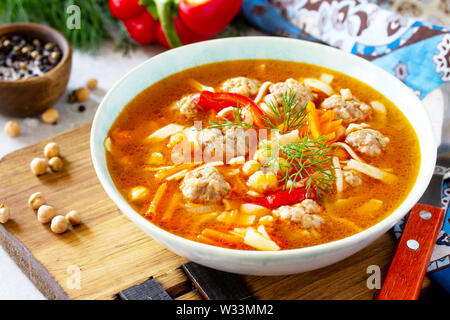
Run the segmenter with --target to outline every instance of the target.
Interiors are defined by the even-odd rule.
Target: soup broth
[[[374,89],[356,79],[335,71],[309,64],[274,60],[239,60],[199,66],[170,76],[152,85],[134,98],[122,111],[112,126],[105,141],[108,169],[117,188],[134,209],[154,224],[176,235],[211,245],[244,250],[281,250],[307,247],[344,238],[371,227],[394,211],[407,196],[416,180],[420,164],[420,149],[415,130],[398,108]],[[206,152],[219,132],[233,136],[246,133],[243,149],[226,159],[215,148],[212,162],[196,155]],[[249,146],[248,129],[258,132],[262,129],[268,129],[266,140],[258,136],[256,146]],[[176,148],[183,149],[183,162],[177,161]],[[276,147],[279,157],[272,156]]]

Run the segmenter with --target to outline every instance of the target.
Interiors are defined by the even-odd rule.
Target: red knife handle
[[[377,299],[380,300],[415,300],[418,298],[437,237],[442,226],[444,215],[444,210],[440,208],[421,204],[416,204],[411,211],[405,228],[394,257],[380,292]]]

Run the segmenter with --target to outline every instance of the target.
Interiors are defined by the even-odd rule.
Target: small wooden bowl
[[[34,23],[19,23],[0,26],[0,37],[8,34],[30,36],[45,41],[49,41],[58,45],[62,52],[62,57],[59,63],[52,69],[46,73],[40,76],[32,78],[17,80],[0,80],[0,113],[9,116],[23,117],[34,116],[39,114],[51,106],[61,97],[65,90],[70,76],[72,59],[72,50],[70,45],[66,38],[58,31],[48,26]]]

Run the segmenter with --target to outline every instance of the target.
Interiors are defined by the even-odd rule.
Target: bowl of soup
[[[426,189],[434,168],[436,149],[430,122],[419,100],[411,90],[393,76],[361,58],[315,43],[276,37],[246,37],[208,41],[171,50],[150,59],[125,75],[105,96],[94,119],[91,135],[91,152],[95,170],[106,192],[125,215],[145,232],[173,252],[202,265],[229,272],[259,275],[280,275],[308,271],[329,265],[356,253],[386,232],[410,210]]]

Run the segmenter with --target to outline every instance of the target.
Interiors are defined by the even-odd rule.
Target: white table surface
[[[92,120],[99,102],[106,91],[121,77],[131,69],[150,57],[165,50],[158,45],[144,47],[140,47],[129,55],[124,57],[120,52],[115,51],[113,44],[106,44],[95,56],[75,51],[73,57],[72,72],[66,93],[55,106],[60,112],[60,120],[57,125],[50,125],[40,122],[37,118],[19,119],[22,127],[22,134],[16,138],[10,138],[3,133],[4,124],[13,118],[0,116],[0,158],[13,151],[75,127]],[[46,299],[15,264],[4,250],[0,246],[0,299]],[[68,93],[77,88],[85,85],[86,80],[92,77],[99,80],[99,88],[92,92],[90,99],[85,103],[86,111],[82,113],[78,112],[78,107],[81,103],[70,104],[66,102]],[[444,96],[441,90],[436,90],[425,98],[424,104],[429,113],[436,130],[436,137],[439,138],[444,104]]]

